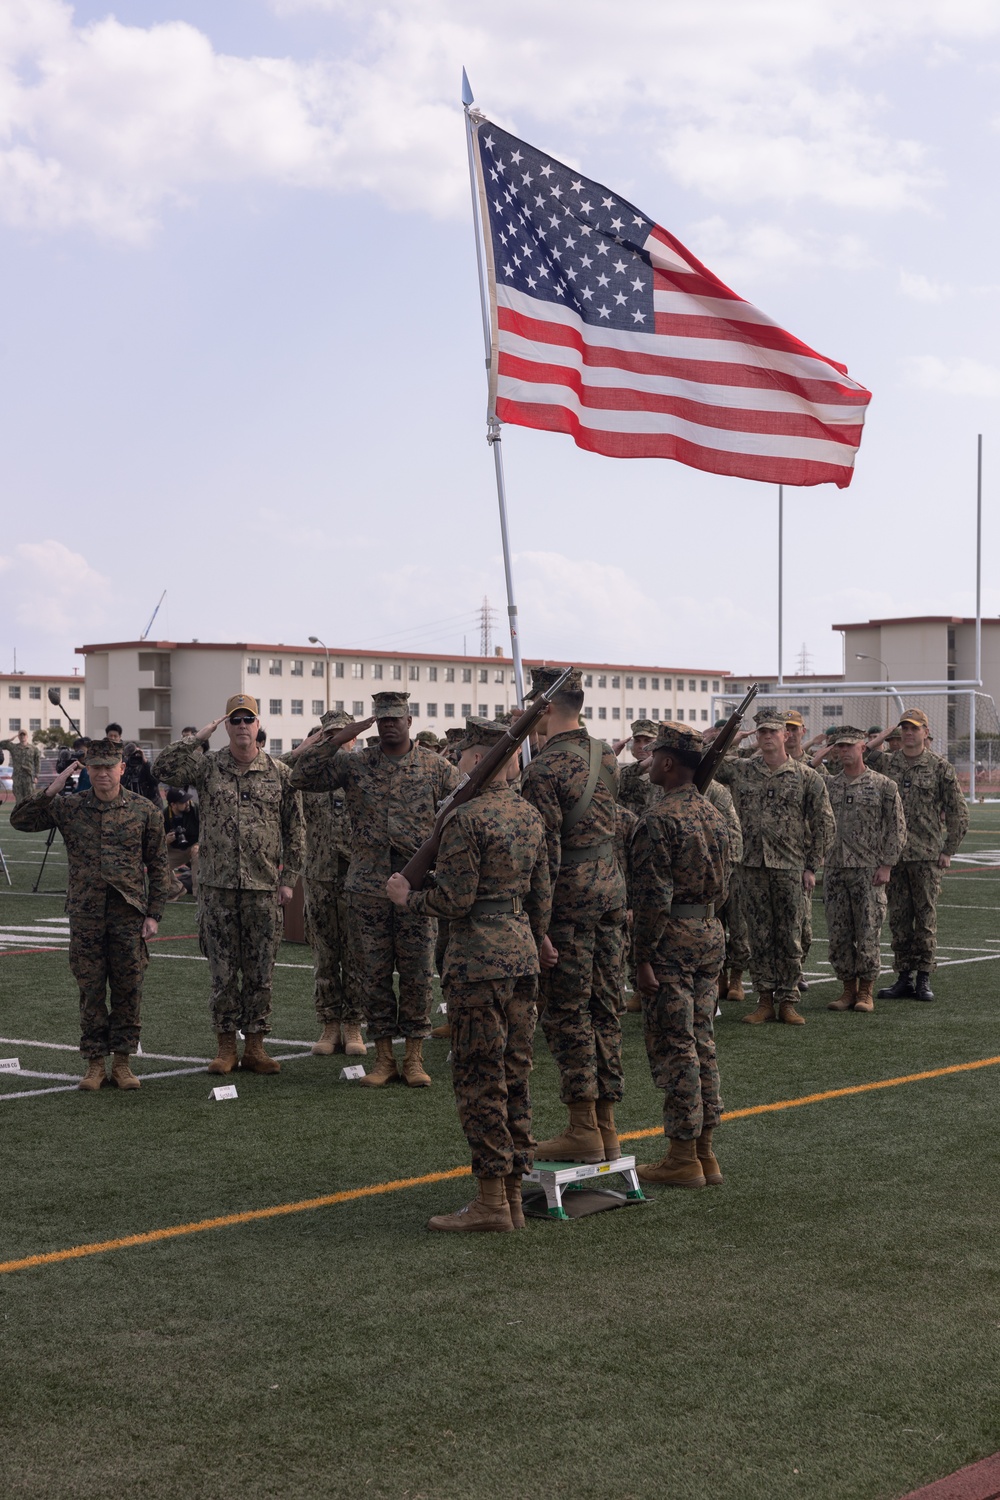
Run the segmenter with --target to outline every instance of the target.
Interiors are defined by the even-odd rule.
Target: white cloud
[[[920,273],[912,273],[901,268],[899,275],[899,289],[901,294],[915,301],[932,304],[946,301],[954,295],[954,289],[950,284],[934,281]]]
[[[710,265],[723,280],[737,283],[765,275],[775,275],[797,267],[831,266],[852,271],[871,264],[871,257],[863,241],[856,235],[830,235],[808,230],[792,233],[779,224],[760,222],[737,226],[719,214],[686,226],[681,237],[692,253]]]
[[[1000,398],[1000,368],[963,356],[945,358],[929,355],[911,356],[903,362],[904,375],[909,384],[928,390],[955,396],[993,399]]]
[[[464,151],[457,97],[460,66],[465,63],[491,114],[564,155],[627,128],[644,160],[659,160],[674,178],[721,201],[818,199],[844,207],[888,210],[927,201],[939,178],[922,143],[894,138],[871,91],[823,83],[823,66],[834,61],[838,72],[920,41],[932,49],[996,33],[1000,15],[991,0],[810,0],[706,0],[691,8],[634,0],[627,26],[607,28],[607,0],[579,0],[569,29],[561,6],[509,0],[500,30],[461,0],[391,0],[376,9],[357,0],[273,0],[278,14],[309,8],[331,11],[339,37],[337,55],[310,61],[219,53],[203,30],[180,20],[139,27],[108,17],[80,26],[64,0],[7,0],[0,13],[0,216],[12,225],[54,231],[78,224],[124,240],[142,241],[169,205],[185,203],[208,184],[254,180],[328,190],[371,190],[400,208],[465,213]]]
[[[0,573],[4,574],[5,604],[14,623],[53,638],[79,637],[80,631],[99,625],[107,618],[106,602],[109,592],[109,580],[91,566],[84,556],[71,550],[58,540],[49,539],[38,542],[17,544],[9,555],[0,555]]]

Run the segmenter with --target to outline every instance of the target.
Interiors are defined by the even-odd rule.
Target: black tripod
[[[37,893],[44,871],[49,852],[54,841],[57,831],[56,827],[53,826],[48,833],[46,844],[40,868],[34,884],[32,888],[32,893]],[[52,894],[59,894],[58,891]]]

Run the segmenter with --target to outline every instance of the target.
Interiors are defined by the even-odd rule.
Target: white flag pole
[[[485,227],[481,214],[473,132],[474,128],[473,109],[474,98],[466,71],[462,70],[462,100],[465,119],[473,219],[483,326],[486,368],[493,384],[493,326],[485,265]],[[517,702],[520,707],[524,702],[524,679],[521,657],[517,608],[514,595],[501,441],[501,425],[490,403],[488,419],[487,440],[493,451],[495,470],[509,623]],[[522,747],[522,758],[525,764],[530,760],[530,746],[526,740]]]

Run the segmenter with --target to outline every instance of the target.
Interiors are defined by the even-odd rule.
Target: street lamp
[[[876,661],[885,671],[885,681],[888,692],[890,688],[890,678],[888,666],[882,659],[865,653],[856,653],[856,659]],[[896,699],[900,714],[905,710],[898,692],[893,691],[893,695]],[[889,715],[889,700],[887,695],[885,702],[885,715],[888,723]]]
[[[315,636],[310,636],[308,639],[310,644],[319,644],[323,647],[326,654],[325,690],[326,712],[330,711],[330,655],[329,648],[323,640]]]

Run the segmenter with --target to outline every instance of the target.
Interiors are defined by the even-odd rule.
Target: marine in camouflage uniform
[[[122,1088],[137,1088],[140,1084],[128,1067],[128,1056],[138,1048],[143,975],[149,961],[145,937],[155,931],[171,887],[163,818],[148,800],[121,788],[121,750],[106,740],[92,743],[86,762],[107,800],[93,790],[60,796],[70,767],[47,789],[23,801],[11,815],[12,827],[28,833],[58,827],[66,846],[68,866],[69,963],[80,990],[81,1055],[91,1064],[80,1088],[97,1089],[105,1082],[105,1058],[114,1053],[113,1081]],[[106,767],[114,772],[106,787],[100,769]]]
[[[626,898],[625,883],[615,855],[615,809],[617,797],[617,764],[612,748],[577,725],[583,698],[581,673],[575,671],[539,720],[545,743],[528,766],[521,794],[540,811],[545,826],[553,905],[549,936],[559,956],[556,966],[543,972],[541,981],[542,1027],[560,1073],[561,1099],[569,1106],[570,1124],[568,1131],[538,1145],[542,1159],[600,1161],[616,1143],[612,1107],[622,1096],[621,1027],[618,1012]],[[537,666],[532,672],[532,697],[550,688],[563,669]]]
[[[345,883],[363,974],[363,1005],[371,1037],[376,1043],[378,1062],[366,1081],[377,1086],[398,1074],[391,1050],[391,1039],[400,1034],[407,1040],[408,1082],[430,1081],[421,1064],[422,1039],[429,1035],[434,924],[432,917],[396,908],[386,895],[387,878],[401,869],[432,832],[438,808],[458,783],[458,772],[441,755],[413,742],[409,736],[408,694],[385,692],[373,695],[374,712],[384,739],[356,754],[319,742],[300,755],[292,774],[293,786],[304,791],[344,791],[351,823],[351,859]],[[399,975],[399,1001],[392,986],[394,969]]]
[[[722,1112],[713,1025],[719,972],[724,959],[724,937],[715,909],[725,902],[732,865],[728,825],[720,812],[693,785],[692,778],[704,747],[699,732],[671,723],[663,726],[654,748],[653,776],[664,791],[637,829],[633,851],[636,950],[647,1053],[655,1086],[664,1090],[664,1133],[671,1145],[663,1161],[638,1169],[641,1180],[672,1186],[697,1187],[723,1180],[712,1150],[712,1137]]]
[[[907,839],[900,861],[894,866],[888,889],[888,911],[897,980],[895,985],[879,992],[880,997],[934,999],[929,980],[936,963],[937,904],[943,871],[958,850],[969,827],[968,808],[952,764],[927,748],[928,721],[922,710],[907,710],[900,719],[904,747],[893,754],[869,754],[871,768],[891,778],[899,789],[906,821]]]
[[[200,814],[199,905],[199,940],[211,973],[211,1019],[220,1047],[209,1071],[226,1074],[236,1066],[236,1032],[242,1030],[247,1040],[241,1067],[259,1073],[277,1072],[280,1065],[263,1051],[262,1039],[270,1030],[273,969],[283,930],[280,890],[293,888],[302,868],[304,849],[302,810],[287,766],[254,745],[258,705],[250,695],[236,695],[228,701],[225,718],[232,743],[238,745],[241,732],[247,739],[247,750],[208,750],[208,737],[223,719],[197,737],[175,742],[158,754],[151,771],[156,779],[169,785],[197,788]]]
[[[726,757],[715,774],[731,790],[742,827],[744,853],[735,873],[739,904],[748,929],[751,972],[761,1002],[744,1020],[753,1025],[776,1018],[790,1024],[805,1024],[796,1007],[801,966],[801,931],[804,890],[812,885],[835,833],[834,822],[823,778],[818,773],[787,758],[784,748],[784,718],[776,710],[764,709],[754,715],[763,752],[745,759]],[[766,757],[780,756],[772,768]]]
[[[855,1010],[869,1012],[874,1009],[872,990],[880,968],[880,935],[886,912],[885,886],[902,851],[906,836],[906,824],[896,783],[863,765],[864,731],[842,725],[836,743],[850,759],[839,775],[830,778],[827,787],[836,823],[836,837],[825,859],[824,890],[831,967],[842,983],[842,992],[827,1008],[838,1011]]]
[[[362,988],[360,966],[350,915],[346,884],[351,852],[351,825],[343,790],[300,793],[305,834],[305,864],[302,878],[305,926],[313,954],[315,1011],[323,1032],[311,1050],[316,1055],[330,1055],[342,1050],[351,1056],[364,1056],[366,1049],[360,1032]],[[353,717],[341,710],[328,710],[310,738],[328,728],[341,729],[354,722]],[[298,748],[280,758],[292,768],[302,751]]]
[[[0,741],[0,751],[5,751],[10,757],[13,775],[13,788],[15,807],[33,795],[34,785],[40,770],[41,760],[41,750],[39,746],[29,742],[26,730],[20,730],[16,740],[9,739]]]
[[[640,818],[651,801],[652,788],[649,781],[648,770],[643,768],[643,763],[650,753],[650,748],[656,738],[659,726],[651,720],[642,719],[631,722],[631,746],[635,761],[620,767],[618,798],[619,803]]]
[[[464,728],[453,726],[446,730],[444,747],[440,751],[441,758],[452,766],[457,766],[462,752],[458,747],[464,738]]]
[[[459,808],[444,826],[432,885],[405,896],[407,910],[448,922],[449,936],[442,977],[451,1032],[453,1082],[460,1121],[472,1153],[472,1170],[480,1185],[477,1200],[459,1213],[431,1218],[428,1228],[439,1230],[522,1228],[521,1177],[532,1168],[533,1148],[529,1083],[539,967],[538,948],[548,929],[551,899],[544,827],[538,812],[519,795],[508,775],[518,778],[516,755],[477,796]],[[469,718],[460,767],[469,772],[506,733],[504,724]]]
[[[805,728],[805,724],[800,711],[792,709],[785,713],[785,729],[786,751],[790,759],[803,766],[809,766],[809,761],[802,744]],[[803,898],[801,935],[802,965],[804,970],[807,963],[813,939],[813,894],[806,893]],[[798,988],[804,992],[808,987],[803,977],[799,977]],[[820,767],[821,774],[827,774],[824,767]]]
[[[632,937],[631,862],[630,850],[636,827],[640,821],[636,814],[619,803],[615,810],[615,857],[626,886],[626,908],[623,919],[622,952],[619,982],[620,988],[618,1007],[619,1014],[632,1009],[637,1011],[641,1008],[634,997],[630,1004],[625,993],[631,980],[634,988],[634,949]]]

